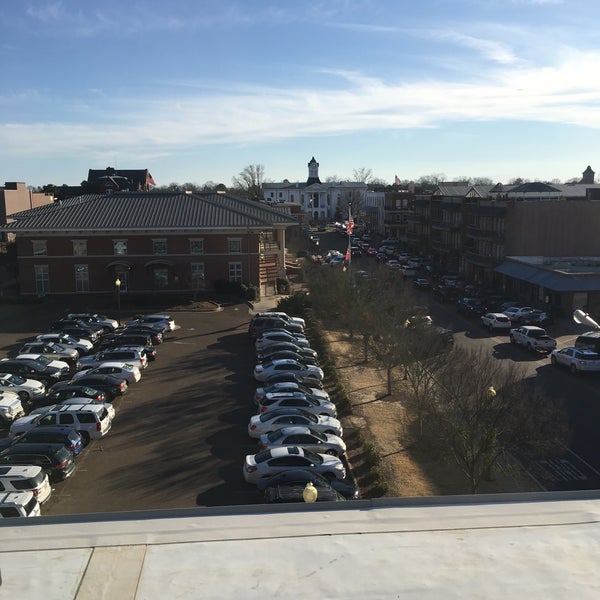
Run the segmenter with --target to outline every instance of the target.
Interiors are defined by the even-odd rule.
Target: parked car
[[[308,355],[290,350],[278,350],[280,351],[267,352],[263,355],[262,353],[258,353],[257,358],[257,363],[261,364],[266,362],[283,359],[291,359],[301,363],[301,364],[309,366],[310,365],[318,366],[319,362],[315,356],[311,354]]]
[[[55,322],[53,332],[61,332],[77,339],[82,339],[87,340],[95,344],[100,339],[101,333],[96,329],[88,327],[81,323],[70,325],[65,323]]]
[[[17,419],[24,416],[25,412],[20,398],[17,393],[3,390],[0,390],[0,422],[7,426],[8,426]]]
[[[600,355],[594,351],[587,349],[570,346],[560,349],[556,349],[551,352],[550,357],[552,364],[567,367],[571,373],[576,374],[582,372],[600,372]]]
[[[276,474],[270,478],[261,479],[257,484],[258,491],[263,493],[266,502],[288,502],[296,501],[303,502],[302,493],[307,483],[312,483],[317,490],[317,501],[337,500],[344,499],[348,500],[358,498],[359,492],[358,488],[350,482],[337,479],[328,479],[314,471],[303,469],[293,469]],[[332,489],[337,496],[331,493]]]
[[[127,327],[148,324],[158,326],[162,328],[164,332],[172,332],[175,328],[175,321],[170,315],[162,314],[150,314],[148,315],[143,315],[131,321],[126,322],[125,325]]]
[[[127,362],[115,361],[108,362],[104,362],[96,366],[85,370],[79,371],[73,374],[72,381],[78,382],[78,380],[90,375],[112,375],[126,380],[129,386],[130,385],[137,382],[141,379],[141,373],[139,368]]]
[[[600,354],[600,330],[593,330],[584,333],[580,335],[576,338],[574,346],[577,348],[583,348],[588,349]],[[2,368],[2,364],[0,361],[0,371]]]
[[[345,467],[340,459],[326,454],[319,454],[296,447],[279,447],[273,449],[265,450],[253,455],[247,455],[243,468],[243,475],[246,482],[255,484],[264,477],[270,477],[278,473],[296,468],[309,469],[331,479],[344,479],[346,475]]]
[[[97,346],[99,351],[114,348],[128,346],[132,346],[148,348],[152,348],[153,344],[151,335],[146,333],[127,333],[124,331],[123,333],[109,334],[103,337],[99,342]]]
[[[417,288],[423,290],[425,290],[430,289],[431,285],[429,280],[425,278],[419,277],[413,281],[413,285]]]
[[[146,368],[148,363],[147,357],[138,349],[124,349],[116,346],[116,348],[106,349],[91,356],[80,358],[80,366],[85,369],[98,366],[103,363],[113,361],[125,362],[136,366],[142,370]]]
[[[521,319],[526,316],[533,311],[533,307],[520,307],[514,306],[506,309],[502,312],[512,320],[515,324],[520,322],[520,318]]]
[[[94,346],[89,340],[73,337],[65,333],[56,332],[54,333],[47,333],[36,336],[36,340],[47,343],[49,342],[58,344],[67,347],[71,347],[76,349],[80,355],[85,355],[92,351]]]
[[[68,373],[53,367],[45,367],[39,362],[27,359],[0,359],[0,372],[9,373],[23,377],[27,379],[35,379],[49,386],[63,379]]]
[[[43,383],[37,380],[30,379],[26,379],[20,376],[9,373],[4,373],[0,372],[0,391],[4,391],[15,392],[19,397],[23,403],[28,403],[32,401],[37,397],[45,395],[46,389]]]
[[[267,361],[256,365],[253,372],[255,380],[264,381],[271,375],[280,372],[297,372],[302,374],[309,375],[317,379],[322,380],[324,376],[322,369],[320,367],[312,365],[305,365],[293,359],[276,359],[278,360]]]
[[[260,316],[252,319],[249,324],[248,331],[249,334],[254,340],[261,332],[276,329],[282,329],[293,333],[304,334],[304,327],[298,323],[289,321],[277,316]]]
[[[60,319],[54,322],[53,322],[50,329],[54,332],[60,331],[76,337],[80,337],[91,341],[96,342],[104,332],[104,330],[101,326],[86,322],[74,319]]]
[[[4,492],[18,492],[27,491],[32,493],[39,503],[43,503],[51,497],[52,489],[49,480],[48,474],[39,466],[30,465],[28,466],[17,465],[13,466],[9,465],[0,465],[0,489]]]
[[[75,468],[74,458],[73,453],[62,444],[32,443],[24,443],[20,444],[11,445],[0,453],[0,465],[31,465],[41,467],[48,475],[52,481],[61,480],[65,479],[70,476]]]
[[[550,337],[543,328],[535,326],[521,326],[510,330],[510,340],[512,344],[520,345],[532,352],[545,352],[549,353],[557,347],[557,343],[555,339]]]
[[[104,392],[108,400],[110,401],[117,397],[125,394],[128,389],[128,382],[123,378],[112,375],[94,374],[84,374],[75,381],[65,382],[65,385],[86,386]],[[52,393],[58,389],[62,389],[61,384],[54,384],[48,392]]]
[[[50,426],[38,426],[17,437],[11,439],[12,444],[31,443],[63,444],[66,448],[72,452],[75,457],[80,454],[84,447],[82,437],[78,432],[73,429],[65,429],[64,427]]]
[[[303,356],[310,357],[317,359],[318,355],[316,351],[310,348],[301,347],[291,342],[281,342],[267,347],[257,353],[257,358],[260,362],[273,353],[281,351],[291,351]]]
[[[268,316],[274,316],[282,319],[289,322],[297,324],[304,328],[306,324],[304,319],[299,317],[295,317],[291,316],[284,312],[271,311],[267,312],[262,312],[256,313],[253,318]]]
[[[107,395],[103,392],[94,388],[87,386],[69,382],[63,382],[57,384],[47,391],[45,396],[36,400],[34,404],[35,407],[47,406],[61,403],[72,398],[81,398],[90,399],[100,403],[107,402]]]
[[[501,330],[505,331],[509,331],[512,327],[512,323],[510,317],[502,313],[498,313],[490,312],[492,313],[487,313],[481,316],[481,320],[482,326],[486,327],[491,331]]]
[[[285,427],[297,425],[310,427],[315,430],[323,433],[336,435],[342,438],[343,432],[343,428],[339,420],[333,417],[326,415],[315,414],[301,408],[293,408],[286,407],[275,409],[252,416],[248,425],[248,433],[251,438],[259,438],[262,434],[277,430]]]
[[[276,383],[293,382],[301,384],[311,388],[323,389],[323,382],[315,377],[310,375],[304,374],[299,372],[285,371],[286,372],[277,373],[269,376],[263,383],[263,385],[271,385]]]
[[[532,325],[545,326],[552,323],[552,319],[551,315],[544,311],[538,309],[534,309],[519,318],[519,323],[526,325]]]
[[[284,330],[272,330],[270,331],[266,331],[258,336],[255,341],[255,348],[257,351],[261,351],[265,348],[276,343],[285,342],[293,343],[301,347],[310,347],[307,338],[302,335],[296,335]]]
[[[141,335],[149,337],[153,346],[162,344],[164,340],[164,335],[161,328],[150,325],[135,325],[137,326],[125,327],[120,333],[121,336]]]
[[[476,316],[480,317],[488,311],[487,307],[485,306],[480,298],[472,297],[462,297],[458,302],[459,313],[460,312],[466,316],[471,317]]]
[[[76,429],[81,435],[85,445],[92,439],[102,438],[111,428],[112,422],[107,409],[103,405],[87,404],[68,405],[62,404],[49,407],[45,407],[45,411],[40,414],[31,414],[15,421],[11,426],[9,433],[10,438],[17,437],[35,427],[44,425],[61,426],[67,429]]]
[[[256,405],[258,403],[270,393],[285,392],[301,392],[316,399],[323,400],[330,400],[329,394],[322,389],[309,387],[297,382],[293,382],[281,382],[263,386],[256,389],[253,399]]]
[[[79,352],[75,349],[50,342],[46,343],[41,341],[36,342],[30,342],[25,344],[19,349],[18,354],[25,354],[44,355],[48,358],[54,360],[62,361],[66,363],[72,368],[76,367],[79,357]]]
[[[59,405],[87,405],[85,404],[103,406],[107,411],[111,420],[114,420],[116,412],[113,404],[108,402],[102,402],[92,398],[82,397],[73,397],[62,401]],[[30,414],[42,414],[49,407],[39,407],[30,412]]]
[[[337,417],[337,410],[335,404],[329,401],[311,398],[299,392],[288,394],[273,394],[270,398],[265,398],[262,402],[258,404],[258,412],[262,413],[281,408],[300,408],[317,415],[324,415]]]
[[[39,502],[33,493],[29,491],[19,491],[17,492],[0,492],[0,519],[22,517],[36,517],[41,515]]]
[[[119,327],[118,321],[102,314],[92,313],[71,313],[67,315],[67,319],[73,319],[101,326],[106,332],[113,331]]]
[[[301,426],[295,425],[286,427],[261,435],[259,442],[259,446],[261,450],[285,446],[299,446],[310,451],[327,454],[334,456],[342,456],[346,451],[346,445],[340,437],[332,434],[326,434],[318,431],[307,426]]]
[[[40,354],[18,354],[15,359],[18,360],[30,360],[45,368],[49,367],[59,369],[63,376],[66,377],[70,373],[71,367],[67,362],[50,358],[46,355]]]

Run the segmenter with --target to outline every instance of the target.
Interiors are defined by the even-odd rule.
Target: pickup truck
[[[557,344],[556,340],[547,335],[543,328],[536,326],[521,326],[510,330],[510,340],[512,344],[520,345],[533,352],[542,352],[549,353],[556,348]]]

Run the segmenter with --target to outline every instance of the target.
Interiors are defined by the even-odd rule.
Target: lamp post
[[[120,320],[121,314],[121,304],[120,297],[121,281],[117,276],[117,278],[114,283],[115,283],[117,296],[117,305],[118,321],[119,327],[121,324]]]

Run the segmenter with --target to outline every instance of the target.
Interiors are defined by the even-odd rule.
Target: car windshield
[[[312,462],[316,464],[322,464],[323,460],[319,454],[312,452],[313,451],[304,450],[304,456]]]
[[[267,438],[270,443],[272,443],[278,440],[282,435],[280,430],[276,430],[267,434]]]
[[[8,374],[5,379],[8,383],[16,385],[21,385],[25,383],[26,379],[18,375],[12,374]]]
[[[34,359],[39,364],[45,367],[49,365],[52,361],[45,356],[41,355],[40,355]]]
[[[546,336],[546,334],[544,330],[531,330],[529,335],[530,337],[538,339]]]
[[[62,345],[55,343],[51,343],[47,345],[53,350],[57,352],[61,352],[65,350],[64,346],[60,346]]]

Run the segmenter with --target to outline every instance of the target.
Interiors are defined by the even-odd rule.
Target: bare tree
[[[433,173],[429,175],[422,176],[417,180],[421,186],[435,186],[446,180],[446,175],[443,173]]]
[[[524,371],[513,364],[507,365],[488,354],[457,349],[453,351],[435,375],[435,388],[430,405],[431,413],[431,423],[442,443],[447,444],[459,466],[468,478],[471,493],[476,493],[482,480],[488,477],[502,455],[506,453],[546,454],[555,449],[564,447],[567,439],[566,419],[558,406],[549,399],[544,397],[533,387],[523,383]]]
[[[246,166],[239,174],[238,176],[232,178],[233,186],[237,191],[242,193],[252,200],[259,201],[263,198],[262,188],[264,181],[265,169],[263,165],[257,164]]]
[[[353,170],[353,181],[358,182],[369,184],[373,178],[372,169],[364,167],[362,167]]]

